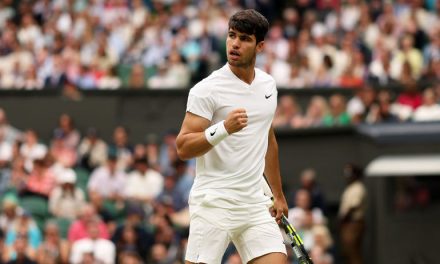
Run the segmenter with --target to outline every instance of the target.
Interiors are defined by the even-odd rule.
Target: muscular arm
[[[200,156],[206,153],[213,147],[207,140],[204,133],[205,129],[209,127],[210,123],[209,120],[191,113],[187,112],[184,119],[180,132],[176,139],[177,151],[178,156],[183,160],[185,160]]]
[[[265,158],[265,168],[264,173],[271,188],[273,194],[274,202],[274,213],[277,220],[280,220],[282,212],[287,217],[288,210],[287,205],[282,189],[281,177],[280,172],[278,154],[278,146],[274,131],[271,126],[269,133],[268,140],[268,147]]]
[[[194,114],[187,112],[184,119],[180,132],[176,140],[177,150],[177,154],[181,159],[185,160],[200,156],[209,151],[213,147],[207,140],[204,132],[209,126],[211,122],[209,120]],[[246,127],[248,118],[245,109],[239,108],[230,112],[225,119],[224,124],[227,133],[230,134],[237,132]]]

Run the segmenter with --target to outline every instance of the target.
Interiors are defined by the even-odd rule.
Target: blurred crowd
[[[151,137],[145,142],[132,143],[128,130],[122,126],[115,127],[111,141],[107,142],[100,137],[97,129],[91,127],[82,134],[68,114],[62,114],[54,128],[50,141],[44,142],[33,129],[21,131],[9,123],[5,111],[0,108],[0,263],[77,264],[139,264],[143,263],[166,264],[183,263],[189,224],[188,199],[194,176],[194,160],[184,161],[178,159],[175,146],[176,133],[169,130],[160,141]],[[332,236],[328,227],[326,203],[313,169],[306,169],[302,173],[296,187],[286,193],[289,207],[289,218],[303,238],[306,248],[312,255],[317,264],[334,264],[335,250]],[[232,246],[226,253],[223,263],[242,263]],[[289,263],[297,263],[289,250]]]
[[[175,147],[176,133],[169,131],[160,142],[150,141],[132,144],[127,129],[121,126],[115,127],[112,142],[104,142],[95,128],[89,128],[82,136],[68,114],[61,115],[49,142],[43,142],[33,129],[21,131],[8,123],[6,113],[0,108],[0,196],[1,200],[0,223],[0,263],[63,263],[120,264],[151,263],[166,264],[183,263],[186,241],[188,236],[189,216],[187,205],[189,193],[194,177],[193,161],[185,162],[178,159]]]
[[[440,82],[423,90],[418,89],[417,84],[413,82],[405,85],[403,91],[384,89],[375,89],[368,85],[356,90],[353,96],[348,96],[336,93],[331,95],[328,99],[326,97],[319,95],[312,96],[309,101],[302,104],[291,94],[285,94],[280,96],[278,105],[273,122],[273,126],[277,128],[291,128],[336,127],[361,124],[374,124],[412,122],[436,122],[440,121]]]
[[[245,8],[256,8],[270,20],[271,25],[266,41],[266,49],[257,58],[257,66],[272,74],[279,86],[288,88],[325,87],[359,87],[367,82],[377,86],[387,86],[414,81],[438,82],[440,75],[440,2],[433,0],[363,1],[355,0],[248,1],[230,0],[35,0],[2,0],[0,4],[0,88],[5,89],[38,89],[63,86],[69,84],[82,89],[117,89],[121,87],[158,89],[165,88],[187,88],[225,63],[225,41],[229,16],[238,10]]]

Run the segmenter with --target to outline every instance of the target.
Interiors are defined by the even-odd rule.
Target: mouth
[[[229,53],[229,57],[234,60],[235,60],[239,59],[240,55],[240,54],[239,52],[235,50],[231,50]]]

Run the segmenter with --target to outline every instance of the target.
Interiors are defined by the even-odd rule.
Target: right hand
[[[227,130],[228,134],[231,134],[239,131],[243,129],[243,128],[247,126],[248,118],[247,114],[245,109],[241,108],[232,111],[228,114],[224,123],[225,129]]]

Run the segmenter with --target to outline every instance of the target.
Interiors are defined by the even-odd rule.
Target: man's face
[[[264,46],[264,41],[262,41],[257,44],[255,35],[249,35],[245,33],[240,32],[234,29],[230,28],[228,34],[226,41],[227,55],[228,62],[231,66],[242,67],[248,67],[252,65],[255,61],[256,54],[262,50]]]

